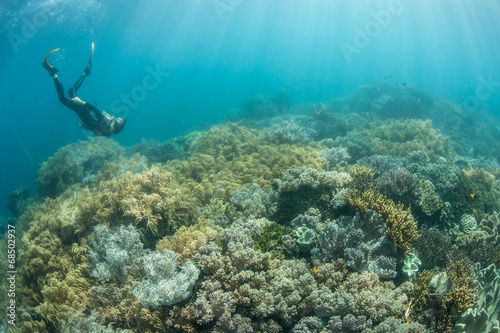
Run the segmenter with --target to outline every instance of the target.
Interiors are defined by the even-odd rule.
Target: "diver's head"
[[[111,131],[113,134],[117,134],[121,132],[123,129],[127,120],[127,118],[126,117],[124,121],[122,118],[114,118],[111,124]]]

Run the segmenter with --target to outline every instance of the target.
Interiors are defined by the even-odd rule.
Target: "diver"
[[[89,130],[98,136],[108,136],[121,132],[125,125],[127,119],[117,118],[108,114],[104,111],[101,112],[97,107],[87,102],[82,101],[77,95],[77,90],[79,89],[85,78],[91,74],[91,65],[94,48],[94,44],[92,41],[92,47],[91,52],[87,66],[80,77],[68,91],[68,97],[64,93],[64,89],[62,83],[57,75],[58,69],[48,62],[48,57],[61,49],[57,48],[48,53],[42,61],[42,66],[48,71],[54,82],[60,102],[67,107],[77,113],[82,122],[79,126]]]

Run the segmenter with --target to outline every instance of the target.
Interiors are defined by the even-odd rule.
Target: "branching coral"
[[[387,235],[389,239],[406,253],[412,249],[412,245],[420,236],[417,230],[417,223],[412,216],[410,211],[404,210],[402,204],[395,204],[392,200],[385,198],[382,194],[369,190],[362,192],[355,190],[351,190],[345,200],[357,211],[364,212],[368,209],[372,210],[383,216],[384,220],[388,227]]]
[[[451,261],[447,268],[447,273],[451,283],[451,291],[446,296],[446,302],[451,303],[454,305],[459,313],[463,312],[474,305],[477,299],[475,294],[477,287],[474,277],[473,269],[471,265],[462,261]]]

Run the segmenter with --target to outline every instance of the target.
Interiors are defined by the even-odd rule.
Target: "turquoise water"
[[[114,138],[127,146],[143,138],[168,139],[200,124],[220,121],[226,113],[257,94],[269,94],[285,89],[296,103],[324,101],[334,97],[352,94],[357,87],[379,81],[413,85],[460,104],[486,81],[490,83],[473,102],[473,106],[497,115],[500,102],[500,86],[498,18],[500,4],[496,1],[312,1],[249,1],[244,0],[144,1],[140,3],[117,1],[86,1],[78,2],[53,0],[36,2],[3,1],[0,8],[2,46],[0,52],[2,78],[0,84],[2,179],[0,185],[0,199],[22,184],[32,189],[36,167],[60,147],[90,135],[78,128],[76,115],[59,104],[51,80],[39,64],[43,56],[53,48],[62,48],[52,59],[67,90],[85,67],[92,40],[96,44],[92,73],[78,93],[83,100],[96,103],[103,110],[125,112],[129,117],[126,130]],[[149,69],[158,66],[167,74],[154,89],[145,92],[140,88]],[[139,103],[124,104],[122,95],[132,92]],[[2,215],[8,213],[2,204]]]

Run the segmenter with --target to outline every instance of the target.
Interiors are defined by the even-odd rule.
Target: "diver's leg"
[[[52,76],[56,89],[58,96],[60,102],[66,105],[66,104],[68,101],[68,99],[66,95],[65,97],[64,90],[62,83],[58,77],[57,74],[52,75]]]
[[[68,91],[69,98],[73,98],[77,95],[76,93],[82,84],[86,76],[85,71],[78,79],[74,84]]]
[[[86,76],[89,76],[91,73],[91,64],[93,56],[94,48],[94,43],[92,42],[91,54],[86,68],[84,70],[82,74],[72,87],[69,89],[68,94],[71,99],[77,95],[77,90],[79,89],[83,82]]]

